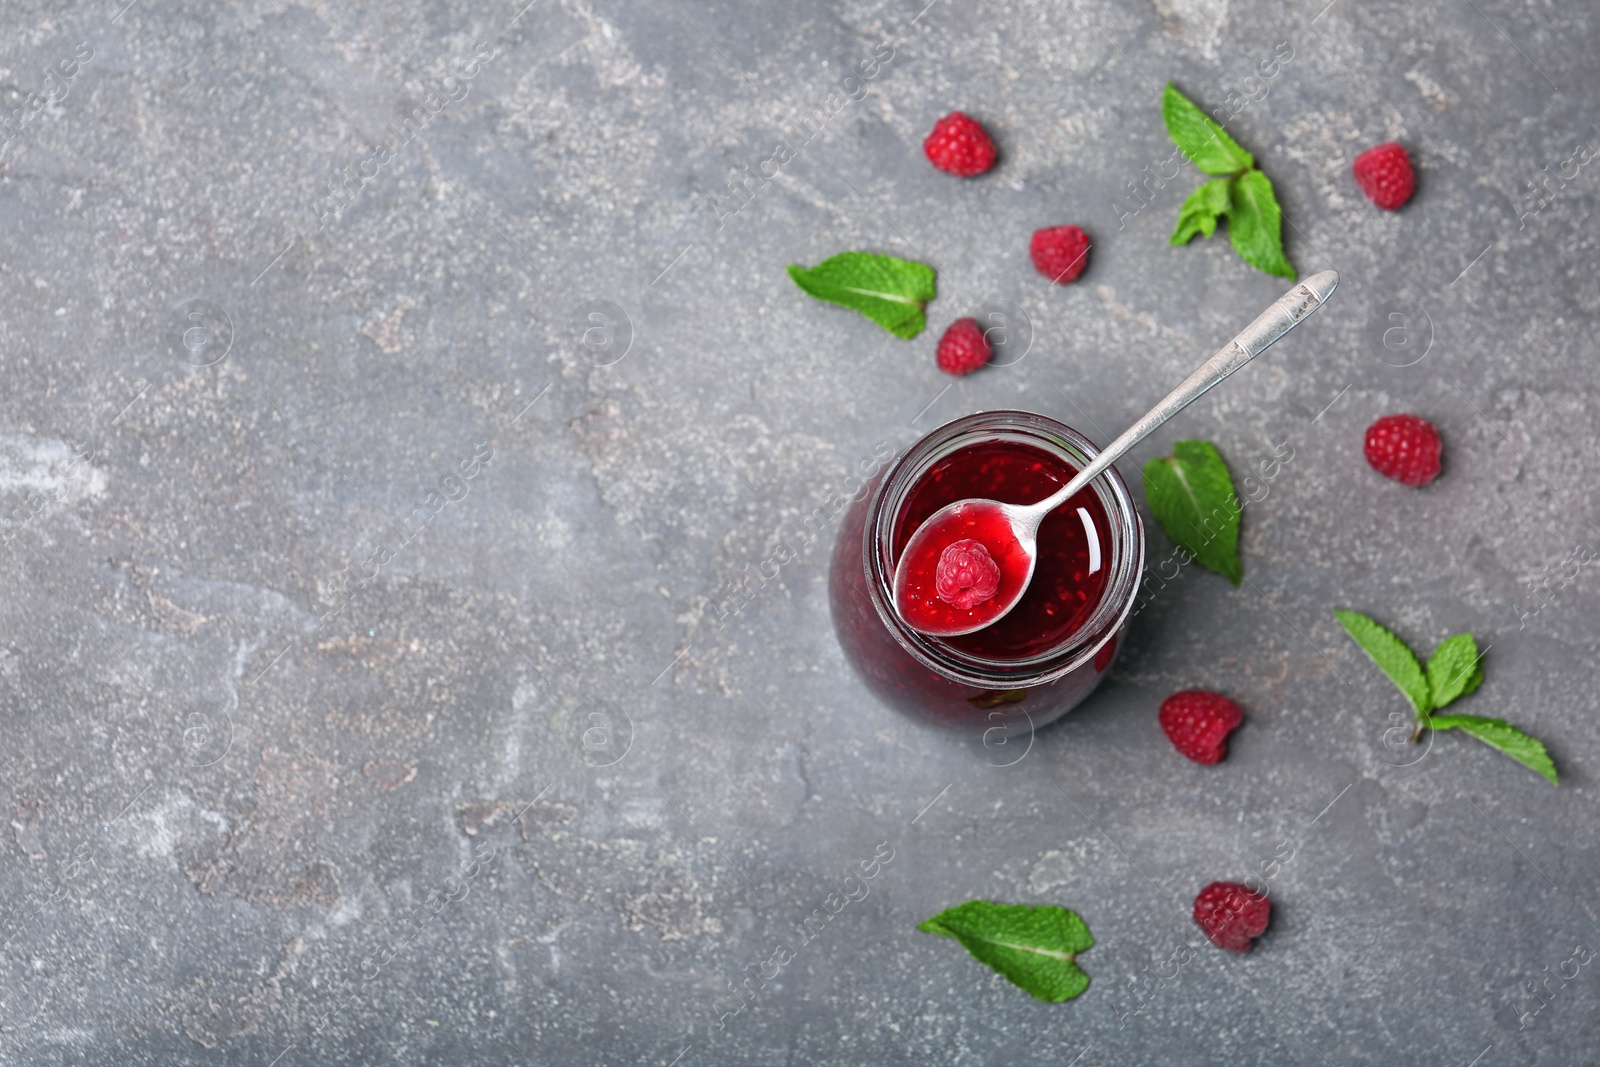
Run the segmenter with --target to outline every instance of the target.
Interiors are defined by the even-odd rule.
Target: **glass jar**
[[[855,497],[844,518],[830,569],[830,601],[835,629],[847,659],[868,688],[888,705],[922,722],[1008,734],[1043,725],[1065,713],[1092,692],[1113,662],[1135,602],[1144,555],[1144,528],[1124,482],[1114,469],[1090,485],[1107,529],[1097,532],[1084,512],[1086,535],[1098,541],[1093,558],[1107,570],[1099,599],[1076,626],[1053,645],[1008,654],[957,647],[968,638],[939,639],[909,629],[894,610],[892,591],[897,554],[910,531],[902,520],[914,490],[952,457],[982,446],[1021,446],[1053,456],[1052,471],[1064,463],[1057,487],[1098,453],[1094,445],[1076,431],[1045,416],[1019,411],[992,411],[965,416],[929,432]],[[1032,500],[994,497],[1008,503],[1032,503],[1054,489],[1044,486]],[[1048,551],[1046,527],[1040,527],[1040,554]],[[1052,514],[1072,516],[1073,499]],[[986,496],[985,492],[963,492],[962,496]]]

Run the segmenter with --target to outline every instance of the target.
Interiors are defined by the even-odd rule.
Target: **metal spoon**
[[[946,506],[924,521],[907,544],[895,569],[894,598],[897,611],[909,627],[934,636],[955,636],[983,629],[1004,616],[1020,601],[1030,584],[1037,561],[1036,533],[1045,516],[1081,491],[1149,434],[1263,351],[1326,302],[1338,284],[1338,274],[1331,270],[1319,272],[1296,285],[1097,456],[1060,490],[1033,505],[1016,505],[980,498],[962,500]],[[1026,555],[1026,575],[1019,585],[1002,580],[997,594],[967,610],[961,619],[938,621],[917,617],[914,595],[926,603],[928,590],[908,589],[909,561],[920,558],[932,547],[929,543],[942,530],[970,519],[989,519],[991,524],[997,514],[1015,539],[1016,545],[986,546],[994,558],[1015,558],[1018,551]]]

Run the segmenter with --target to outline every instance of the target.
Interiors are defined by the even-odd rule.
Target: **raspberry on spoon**
[[[984,544],[976,539],[964,539],[952,543],[943,550],[937,566],[935,587],[938,597],[959,610],[967,610],[992,598],[998,590],[1000,579],[1000,568]]]

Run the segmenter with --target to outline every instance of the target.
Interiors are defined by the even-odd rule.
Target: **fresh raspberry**
[[[1415,186],[1415,172],[1407,150],[1397,142],[1386,142],[1361,153],[1353,162],[1352,171],[1358,184],[1368,199],[1382,209],[1393,211],[1404,205],[1412,196]]]
[[[959,610],[967,610],[993,597],[998,590],[1000,569],[985,546],[977,540],[965,539],[953,543],[945,548],[937,565],[935,587],[938,596]]]
[[[1159,718],[1161,728],[1176,748],[1189,759],[1203,765],[1215,765],[1225,756],[1227,736],[1242,723],[1243,713],[1236,703],[1219,694],[1202,690],[1186,690],[1172,694],[1160,705]]]
[[[960,111],[955,111],[939,120],[924,142],[924,150],[927,157],[937,169],[959,177],[970,177],[982,174],[992,168],[997,155],[995,146],[987,133],[979,123]]]
[[[1409,486],[1420,487],[1432,481],[1440,472],[1441,440],[1437,431],[1431,423],[1415,415],[1399,414],[1380,418],[1368,428],[1365,435],[1364,452],[1369,464],[1381,474]]]
[[[1034,231],[1030,244],[1030,256],[1037,270],[1056,284],[1067,284],[1077,279],[1086,265],[1086,258],[1090,243],[1086,233],[1078,226],[1066,225]]]
[[[1269,922],[1271,906],[1267,896],[1239,883],[1219,882],[1208,884],[1195,898],[1193,918],[1211,942],[1221,949],[1242,953],[1251,951],[1253,940],[1264,932]]]
[[[969,374],[987,364],[992,356],[992,348],[985,333],[974,318],[957,319],[944,333],[937,347],[937,362],[940,369],[950,374],[958,376]]]

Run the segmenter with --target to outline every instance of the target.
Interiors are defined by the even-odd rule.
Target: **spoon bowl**
[[[946,505],[923,522],[908,541],[895,568],[894,591],[895,609],[906,626],[931,636],[954,637],[984,629],[1009,613],[1024,598],[1037,564],[1037,531],[1046,515],[1079,493],[1149,434],[1259,354],[1323,304],[1338,286],[1338,274],[1330,270],[1315,274],[1295,286],[1082,469],[1063,487],[1035,505],[1017,505],[975,497]]]
[[[1037,563],[1037,528],[1044,514],[1029,522],[1030,508],[987,499],[973,498],[954,502],[938,510],[920,525],[906,545],[895,573],[894,601],[903,619],[914,629],[933,636],[950,637],[974,632],[993,624],[1015,607],[1031,582]],[[939,572],[946,547],[967,542],[980,543],[997,570],[995,591],[966,608],[958,584],[941,583]],[[955,591],[955,597],[941,595],[941,584],[947,592]],[[933,566],[931,580],[925,569]]]

